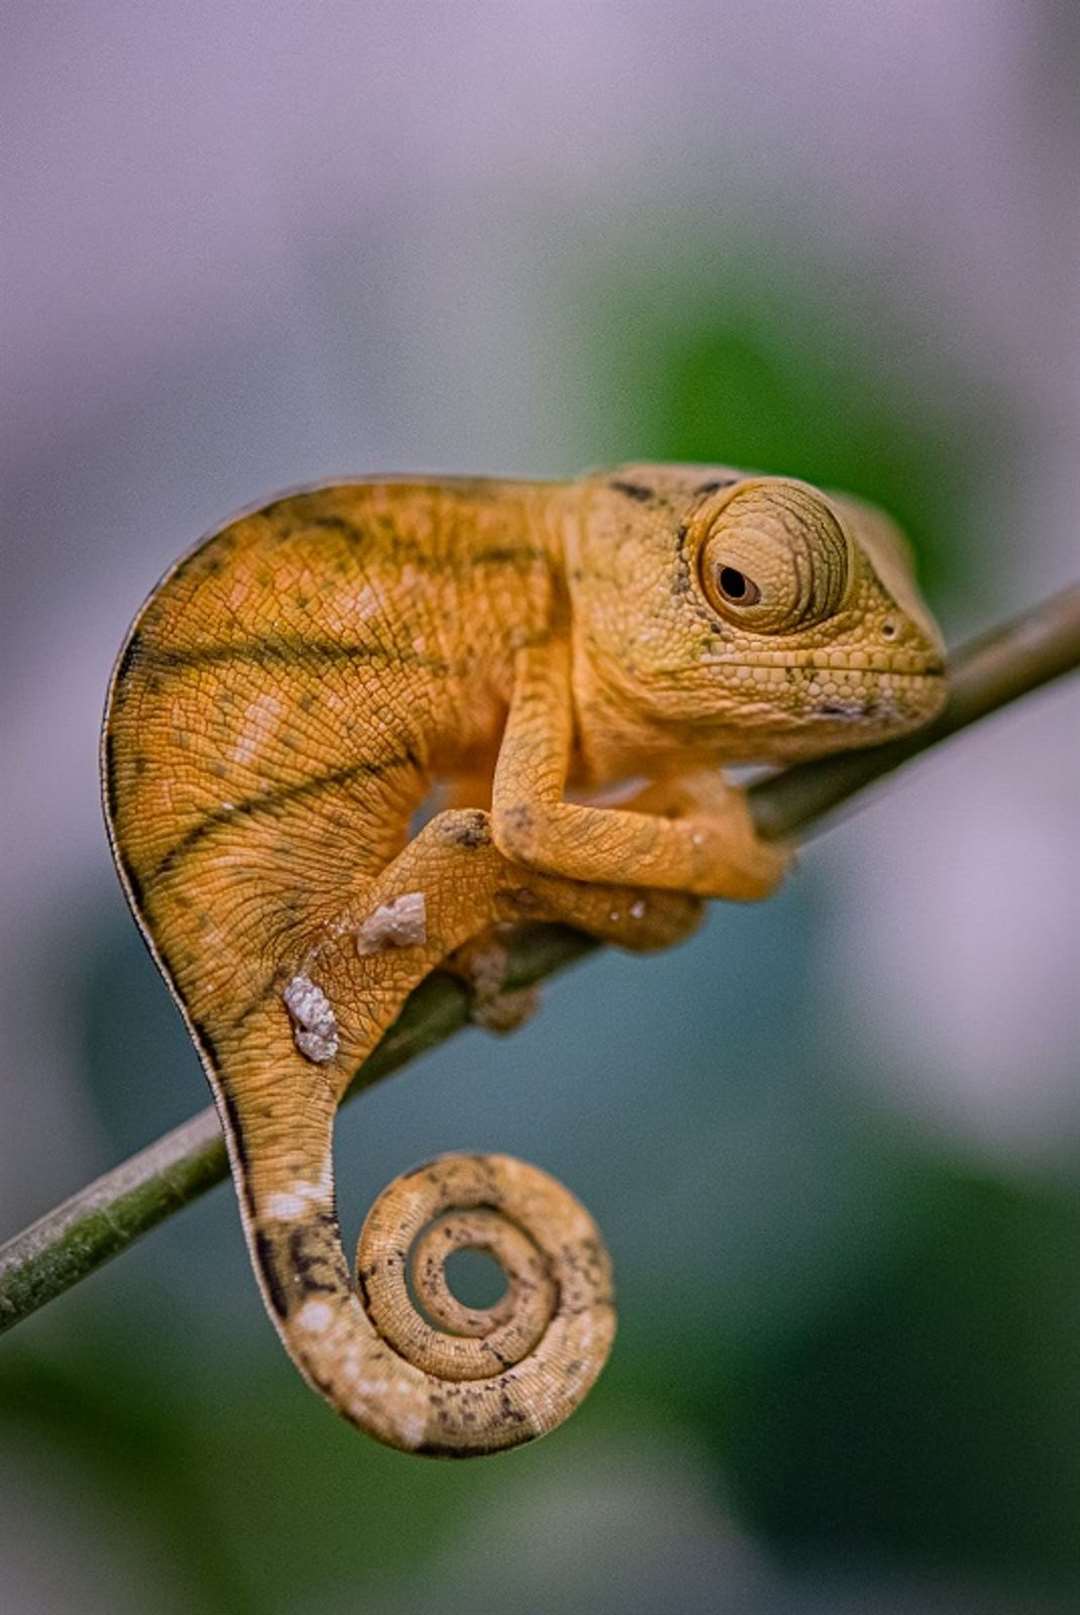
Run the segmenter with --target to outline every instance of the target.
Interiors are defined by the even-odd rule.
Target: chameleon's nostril
[[[894,620],[890,618],[885,620],[882,624],[880,630],[882,637],[888,640],[894,639],[897,634],[897,626]]]

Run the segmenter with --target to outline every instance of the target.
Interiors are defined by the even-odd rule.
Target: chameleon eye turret
[[[703,896],[754,901],[776,889],[790,853],[756,838],[742,793],[726,783],[718,762],[776,754],[807,756],[849,742],[828,709],[830,682],[866,683],[859,739],[885,738],[932,714],[937,697],[902,695],[930,684],[933,629],[896,554],[859,541],[866,525],[800,483],[655,465],[559,485],[452,479],[350,483],[283,497],[210,536],[168,574],[139,613],[110,683],[102,750],[105,806],[114,855],[132,910],[194,1037],[221,1117],[254,1269],[271,1319],[300,1372],[336,1411],[379,1440],[419,1454],[463,1456],[503,1450],[548,1432],[578,1405],[605,1363],[615,1330],[611,1263],[588,1212],[545,1172],[504,1156],[444,1156],[395,1180],[370,1212],[350,1275],[337,1219],[332,1156],[334,1117],[342,1097],[413,989],[436,967],[465,979],[479,1020],[505,1027],[518,1002],[503,986],[505,925],[554,920],[637,952],[668,946],[694,931]],[[490,1308],[465,1308],[447,1288],[445,1256],[462,1247],[488,1251],[503,1265],[508,1291]],[[581,804],[567,793],[580,785],[613,786],[639,775],[649,783],[619,808]],[[438,783],[447,805],[413,835],[414,813]]]
[[[701,587],[710,606],[721,618],[763,634],[789,633],[824,621],[839,609],[853,577],[851,541],[821,495],[799,483],[777,479],[752,479],[710,496],[695,514],[690,525],[692,540],[698,544],[697,563]]]

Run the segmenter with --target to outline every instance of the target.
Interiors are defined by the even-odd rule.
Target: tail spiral
[[[611,1263],[601,1236],[588,1212],[560,1183],[533,1165],[503,1155],[447,1155],[395,1179],[373,1205],[359,1238],[355,1289],[343,1269],[336,1219],[324,1211],[302,1221],[258,1226],[252,1243],[286,1346],[306,1376],[342,1414],[387,1445],[432,1456],[463,1457],[507,1449],[543,1435],[567,1418],[583,1399],[605,1363],[615,1332]],[[463,1248],[485,1251],[501,1265],[508,1284],[504,1295],[489,1308],[468,1308],[451,1293],[444,1271],[448,1256]]]

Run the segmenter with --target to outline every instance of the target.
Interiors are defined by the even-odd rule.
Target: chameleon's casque
[[[504,1025],[515,1006],[499,993],[500,925],[554,918],[631,949],[664,947],[694,929],[701,897],[757,899],[775,888],[789,854],[755,838],[742,794],[724,781],[722,763],[798,759],[897,735],[933,717],[943,698],[941,642],[916,593],[902,539],[877,511],[795,481],[702,467],[640,465],[559,485],[446,479],[375,481],[326,487],[282,498],[212,535],[168,574],[137,617],[111,680],[103,748],[106,809],[118,866],[133,910],[195,1038],[223,1121],[251,1254],[270,1314],[299,1369],[339,1412],[385,1443],[426,1454],[465,1455],[510,1447],[552,1429],[582,1399],[605,1360],[615,1330],[609,1257],[587,1212],[545,1173],[505,1157],[444,1157],[396,1180],[368,1216],[350,1278],[336,1218],[331,1159],[334,1112],[351,1078],[422,978],[447,962],[472,984],[477,1018]],[[445,1284],[446,1255],[465,1246],[492,1251],[508,1275],[506,1295],[486,1311],[463,1307]],[[636,778],[645,785],[617,808],[602,805],[602,790]],[[442,808],[410,839],[415,810],[438,785]]]

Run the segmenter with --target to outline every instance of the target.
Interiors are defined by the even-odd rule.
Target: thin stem
[[[1073,586],[963,649],[951,664],[948,706],[934,723],[903,740],[802,764],[755,785],[750,793],[753,816],[762,834],[773,839],[807,832],[870,783],[985,716],[1080,665],[1080,585]],[[86,1276],[227,1175],[228,1163],[216,1113],[211,1106],[83,1189],[0,1247],[0,1331],[6,1330]],[[461,982],[436,972],[411,995],[399,1018],[355,1076],[346,1098],[350,1098],[459,1030],[468,1020],[468,1000]],[[535,926],[519,932],[511,944],[507,986],[532,985],[594,949],[595,943],[561,926]]]

